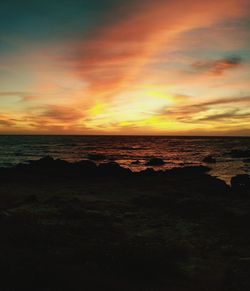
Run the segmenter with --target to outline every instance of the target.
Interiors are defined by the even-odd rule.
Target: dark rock
[[[54,158],[50,156],[46,156],[46,157],[39,159],[40,160],[31,161],[29,165],[27,165],[27,167],[35,170],[50,170],[57,169],[61,171],[69,168],[70,165],[71,164],[66,161],[59,159],[54,159]]]
[[[88,154],[88,159],[96,161],[105,160],[106,158],[106,156],[102,154]]]
[[[140,161],[138,160],[134,161],[133,162],[132,160],[131,165],[136,165],[140,164]]]
[[[59,159],[55,159],[51,157],[47,156],[47,157],[34,161],[32,161],[28,164],[20,164],[15,167],[16,170],[24,172],[48,175],[61,176],[74,177],[95,176],[97,173],[97,167],[95,163],[89,160],[83,160],[78,162],[72,163]]]
[[[153,176],[157,173],[159,172],[157,172],[153,169],[152,168],[148,168],[144,170],[139,172],[139,175],[142,176]]]
[[[187,167],[177,168],[173,168],[169,170],[164,171],[169,174],[176,175],[176,177],[181,176],[199,175],[203,175],[207,173],[210,169],[209,167],[203,166],[185,166]]]
[[[203,161],[203,162],[208,163],[216,163],[216,159],[215,158],[211,156],[208,156],[204,158]]]
[[[250,163],[250,158],[248,159],[244,159],[244,163]]]
[[[79,172],[83,173],[87,175],[93,175],[97,173],[97,165],[93,162],[89,160],[84,160],[77,162],[73,164],[72,163],[72,168]]]
[[[159,158],[151,158],[147,163],[146,161],[146,165],[149,166],[160,166],[165,164],[165,161],[163,159]]]
[[[38,160],[33,161],[32,160],[30,164],[33,165],[31,164],[42,165],[51,165],[55,161],[53,157],[49,156],[46,156]]]
[[[176,181],[180,181],[181,184],[184,185],[186,184],[189,189],[189,191],[191,194],[193,190],[194,193],[202,193],[209,196],[214,195],[220,195],[224,196],[230,194],[230,187],[223,181],[215,177],[208,175],[207,173],[210,169],[204,166],[194,166],[192,167],[176,168],[165,171],[166,176],[170,177]]]
[[[240,174],[242,175],[237,175],[231,178],[231,185],[232,191],[238,194],[250,194],[250,176],[246,174]]]
[[[98,166],[98,168],[99,174],[104,175],[109,175],[113,176],[120,175],[127,175],[131,173],[131,170],[121,167],[118,163],[114,162],[109,162],[111,163],[103,163]]]

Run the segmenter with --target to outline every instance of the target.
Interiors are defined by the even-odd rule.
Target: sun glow
[[[1,7],[2,13],[3,28],[0,49],[1,62],[0,67],[0,132],[36,134],[42,133],[59,134],[100,134],[105,133],[152,134],[156,133],[197,134],[217,134],[250,135],[250,114],[249,109],[250,99],[249,74],[250,66],[249,43],[249,0],[198,1],[194,0],[146,1],[121,1],[122,5],[113,5],[114,1],[101,1],[104,8],[110,2],[110,8],[102,10],[94,1],[72,1],[82,5],[76,15],[71,15],[69,9],[54,7],[46,20],[52,25],[43,25],[44,16],[34,17],[32,10],[19,6],[20,17],[14,17],[11,22],[9,18],[13,9],[12,2]],[[39,15],[39,7],[48,4],[45,0],[34,4]],[[61,16],[62,10],[66,18],[73,20],[64,23]],[[121,14],[120,6],[126,8]],[[97,8],[98,14],[92,14]]]
[[[96,127],[105,124],[107,125],[116,123],[122,126],[128,125],[132,122],[140,121],[152,117],[159,112],[164,108],[173,104],[173,98],[164,92],[159,90],[154,89],[141,89],[133,92],[129,92],[123,93],[115,97],[112,102],[109,102],[109,107],[102,103],[96,103],[89,111],[90,115],[90,119],[88,122],[89,125]]]

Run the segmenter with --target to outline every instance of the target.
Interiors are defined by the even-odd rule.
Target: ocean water
[[[237,174],[245,173],[250,174],[250,165],[249,158],[234,158],[228,153],[232,150],[250,150],[250,138],[232,137],[178,137],[156,136],[0,136],[0,167],[10,167],[16,164],[38,159],[45,156],[49,155],[55,158],[60,158],[72,162],[87,159],[90,154],[103,154],[104,158],[101,162],[115,161],[122,166],[127,167],[135,171],[139,171],[146,168],[145,163],[152,157],[159,157],[165,160],[166,164],[160,167],[153,167],[156,169],[169,169],[174,167],[178,167],[198,165],[207,165],[201,161],[209,154],[216,158],[217,163],[208,165],[211,169],[210,174],[229,182],[231,177]],[[133,164],[134,161],[139,161],[139,164]]]

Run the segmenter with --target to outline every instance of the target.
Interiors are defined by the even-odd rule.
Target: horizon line
[[[0,133],[0,136],[66,136],[74,136],[85,137],[83,136],[92,137],[106,137],[104,136],[111,137],[127,137],[125,136],[132,137],[202,137],[217,138],[221,137],[234,138],[250,138],[250,135],[188,135],[182,134],[176,135],[170,134],[172,135],[166,134],[41,134],[37,133],[33,134],[21,133],[20,134],[16,133],[10,133],[12,134],[4,133]]]

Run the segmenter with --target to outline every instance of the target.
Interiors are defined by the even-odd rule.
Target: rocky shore
[[[248,175],[239,175],[232,178],[230,185],[208,174],[209,168],[203,166],[181,168],[163,171],[155,171],[151,169],[135,173],[114,163],[102,163],[97,166],[93,161],[84,161],[73,163],[47,157],[14,167],[0,169],[0,224],[1,238],[0,242],[1,254],[0,266],[1,272],[1,290],[52,290],[105,290],[109,291],[118,290],[203,291],[227,291],[250,290],[250,179]]]

